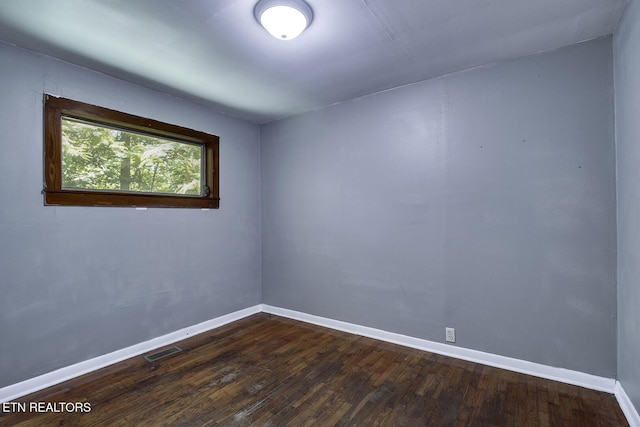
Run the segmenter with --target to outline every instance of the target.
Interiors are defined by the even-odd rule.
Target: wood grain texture
[[[260,313],[176,344],[183,349],[182,353],[151,363],[137,357],[25,397],[20,402],[90,402],[90,413],[1,413],[0,425],[22,426],[63,425],[92,426],[114,425],[263,426],[375,426],[624,426],[628,425],[613,395],[451,358],[266,314]]]

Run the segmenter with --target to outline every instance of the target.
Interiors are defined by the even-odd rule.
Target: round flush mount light
[[[256,20],[273,36],[282,40],[292,40],[302,33],[310,24],[313,18],[313,13],[311,8],[307,3],[302,0],[259,0],[255,7],[254,12]]]

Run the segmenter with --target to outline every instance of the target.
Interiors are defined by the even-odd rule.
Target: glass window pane
[[[68,117],[62,117],[62,187],[68,189],[77,189],[100,190],[198,196],[203,194],[203,149],[202,145],[183,142],[95,124]]]

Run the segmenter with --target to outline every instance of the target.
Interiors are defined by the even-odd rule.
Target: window
[[[219,137],[209,134],[63,98],[45,95],[44,155],[45,205],[215,208],[219,207],[218,157]]]

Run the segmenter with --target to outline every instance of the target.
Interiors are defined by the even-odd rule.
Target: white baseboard
[[[435,342],[345,322],[263,304],[261,308],[264,312],[363,336],[456,358],[504,369],[534,376],[566,383],[613,394],[616,383],[615,379],[597,376],[577,371],[549,366],[517,359]]]
[[[0,403],[7,402],[60,383],[122,361],[174,343],[194,335],[214,329],[262,311],[262,305],[256,306],[241,310],[195,325],[123,349],[69,366],[57,370],[43,375],[8,386],[0,388]]]
[[[634,406],[629,397],[626,393],[620,382],[616,382],[615,391],[615,395],[618,402],[622,410],[626,417],[630,427],[640,427],[640,415]]]

